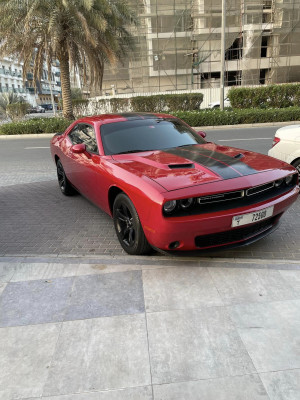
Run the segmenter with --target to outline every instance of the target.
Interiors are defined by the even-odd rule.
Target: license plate
[[[235,216],[233,217],[231,226],[234,227],[254,223],[261,220],[265,219],[273,215],[273,211],[274,207],[273,206],[253,213],[251,213]]]

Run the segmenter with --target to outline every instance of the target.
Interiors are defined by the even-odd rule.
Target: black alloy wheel
[[[299,183],[300,181],[300,159],[298,159],[291,164],[297,169],[299,177]]]
[[[136,210],[133,204],[127,195],[120,193],[116,198],[114,202],[113,209],[113,214],[114,224],[117,236],[120,243],[123,248],[128,254],[135,255],[139,255],[148,254],[152,249],[147,240],[144,233]]]
[[[60,189],[63,194],[67,196],[73,195],[76,191],[75,190],[70,183],[67,178],[63,168],[62,164],[60,160],[58,160],[56,166],[57,164],[57,176]]]

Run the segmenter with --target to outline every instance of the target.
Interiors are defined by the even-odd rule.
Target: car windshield
[[[129,153],[154,150],[161,150],[165,149],[196,144],[202,144],[207,142],[203,138],[182,122],[176,119],[148,118],[150,119],[139,119],[105,124],[101,126],[101,136],[105,154],[110,155]]]

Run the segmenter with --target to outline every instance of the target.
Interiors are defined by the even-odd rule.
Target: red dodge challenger
[[[63,194],[70,195],[76,190],[93,202],[113,218],[117,236],[123,249],[130,254],[147,254],[152,247],[166,251],[193,250],[209,250],[249,244],[271,233],[278,225],[281,216],[297,198],[299,191],[298,175],[295,168],[283,162],[261,154],[215,144],[204,140],[205,133],[195,131],[182,121],[170,115],[141,113],[129,113],[88,117],[77,120],[63,133],[56,134],[51,141],[51,152],[56,165],[59,186]]]

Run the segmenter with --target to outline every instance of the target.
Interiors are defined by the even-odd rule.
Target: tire
[[[300,180],[300,159],[295,160],[292,164],[292,166],[293,166],[297,169],[299,177],[299,182]]]
[[[70,196],[76,193],[75,189],[72,186],[68,180],[64,171],[62,164],[60,160],[58,160],[56,166],[57,164],[57,173],[58,183],[61,191],[64,195],[69,196]]]
[[[126,194],[120,193],[116,198],[114,202],[113,209],[113,214],[114,224],[117,236],[120,243],[122,247],[128,254],[133,255],[142,255],[149,254],[152,250],[146,238],[136,210],[132,202]]]

